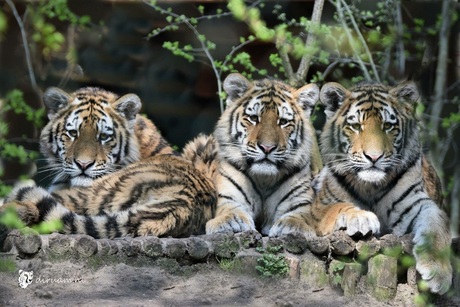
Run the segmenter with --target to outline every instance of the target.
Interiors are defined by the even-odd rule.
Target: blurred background
[[[223,97],[221,83],[230,72],[241,72],[251,79],[270,77],[281,79],[297,87],[306,82],[324,83],[332,80],[349,86],[361,81],[378,81],[392,85],[407,79],[418,81],[424,98],[417,111],[425,128],[425,149],[431,152],[434,163],[442,178],[446,199],[445,209],[451,217],[454,235],[458,235],[460,215],[460,171],[459,154],[460,134],[457,128],[460,122],[460,39],[459,4],[453,1],[396,1],[354,1],[350,0],[320,1],[203,1],[181,0],[158,1],[30,0],[2,0],[0,4],[0,194],[5,194],[18,179],[32,177],[42,186],[48,185],[46,174],[36,172],[42,166],[38,152],[38,135],[47,118],[41,95],[48,86],[57,86],[69,92],[84,86],[98,86],[119,94],[136,93],[143,102],[142,112],[153,120],[168,141],[179,148],[201,132],[211,133],[223,107]],[[313,117],[315,127],[320,131],[325,119],[319,106]]]

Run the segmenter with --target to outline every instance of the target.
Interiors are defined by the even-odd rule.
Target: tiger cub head
[[[52,86],[44,94],[44,102],[48,109],[49,122],[42,131],[40,138],[40,145],[41,151],[46,158],[50,169],[55,175],[55,182],[63,183],[73,186],[89,186],[94,179],[111,172],[140,159],[139,146],[134,129],[137,114],[141,107],[141,102],[138,96],[130,93],[119,98],[116,94],[97,88],[89,87],[80,89],[71,94]]]
[[[237,168],[254,176],[275,176],[286,173],[305,166],[309,161],[310,150],[312,145],[312,138],[315,138],[315,132],[309,121],[309,116],[316,102],[319,98],[319,87],[314,84],[308,84],[299,89],[294,89],[280,81],[267,79],[251,82],[241,75],[233,72],[224,81],[223,87],[228,96],[226,103],[227,107],[217,124],[214,134],[219,144],[219,156]]]
[[[363,84],[348,90],[338,83],[331,82],[324,85],[321,90],[320,99],[325,106],[327,121],[320,140],[321,152],[325,164],[336,174],[356,176],[363,182],[378,184],[406,168],[420,156],[420,146],[418,138],[418,127],[414,115],[415,104],[420,95],[414,82],[405,82],[395,87],[388,87],[381,84]]]

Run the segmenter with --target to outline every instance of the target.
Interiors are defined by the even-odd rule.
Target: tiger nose
[[[365,157],[370,160],[370,161],[374,163],[378,161],[383,155],[383,153],[364,153]]]
[[[259,148],[261,148],[264,153],[268,154],[272,151],[278,146],[274,145],[268,145],[260,143],[258,143]]]
[[[83,171],[87,169],[96,162],[93,160],[86,160],[74,159],[75,164]]]

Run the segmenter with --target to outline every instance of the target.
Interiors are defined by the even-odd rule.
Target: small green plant
[[[283,248],[280,246],[269,246],[265,249],[261,248],[256,248],[257,252],[263,253],[261,257],[257,259],[258,264],[255,269],[260,272],[262,276],[271,277],[282,277],[286,276],[289,271],[289,264],[284,255],[283,254],[277,255],[277,253]]]
[[[241,266],[240,260],[236,258],[228,259],[230,258],[217,258],[217,262],[218,262],[220,268],[224,271],[230,272],[235,271],[240,272],[242,271]]]

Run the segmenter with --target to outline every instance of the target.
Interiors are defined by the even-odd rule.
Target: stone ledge
[[[4,256],[9,255],[21,259],[40,258],[47,261],[63,261],[86,262],[96,266],[111,263],[132,263],[138,265],[151,265],[153,259],[164,258],[174,259],[183,264],[207,262],[217,259],[238,259],[244,273],[256,272],[257,259],[263,256],[259,251],[272,247],[282,247],[280,253],[284,254],[290,269],[288,277],[305,281],[317,288],[328,286],[335,288],[349,298],[357,294],[370,293],[379,300],[388,302],[392,300],[401,286],[410,287],[413,291],[414,295],[418,294],[417,283],[419,277],[414,267],[403,268],[398,261],[402,255],[412,255],[412,236],[397,237],[393,235],[386,235],[379,238],[369,237],[358,240],[350,237],[343,231],[336,232],[325,238],[307,238],[299,234],[292,234],[277,238],[262,237],[258,232],[231,233],[195,236],[181,239],[169,238],[146,237],[106,239],[95,239],[86,235],[64,235],[56,233],[49,235],[41,235],[29,230],[25,231],[13,230],[8,235],[3,245]],[[460,274],[454,272],[454,282],[447,299],[460,303]],[[458,266],[460,253],[460,238],[455,238],[452,243],[455,264]]]

